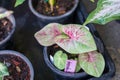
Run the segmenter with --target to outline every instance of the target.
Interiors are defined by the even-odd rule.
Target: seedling
[[[53,9],[55,4],[55,0],[44,0],[44,1],[49,3],[51,10],[52,13],[53,11]]]
[[[14,12],[12,11],[6,11],[2,13],[0,13],[0,19],[4,18],[12,14]]]
[[[94,0],[90,0],[92,2],[96,2]]]
[[[4,78],[4,76],[8,76],[9,74],[7,67],[5,64],[0,62],[0,80],[3,80]]]

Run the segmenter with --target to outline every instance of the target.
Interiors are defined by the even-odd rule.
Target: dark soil
[[[0,41],[1,41],[7,37],[12,30],[12,24],[8,19],[4,18],[2,19],[0,19]]]
[[[37,11],[41,14],[48,16],[58,16],[64,14],[70,10],[71,10],[75,3],[75,0],[56,0],[56,4],[54,6],[53,13],[51,10],[50,6],[47,2],[43,2],[46,0],[39,0],[38,4],[36,8]]]
[[[0,55],[0,62],[3,62],[7,65],[8,69],[10,75],[9,76],[5,76],[4,79],[5,80],[30,80],[30,70],[28,66],[20,57],[13,55],[5,55],[7,54],[3,55],[4,54]]]

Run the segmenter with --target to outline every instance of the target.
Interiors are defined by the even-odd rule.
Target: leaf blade
[[[50,46],[54,44],[55,44],[54,39],[56,36],[62,33],[61,30],[61,25],[56,23],[53,23],[49,24],[42,29],[40,31],[36,32],[34,36],[39,43],[40,44],[44,46]]]
[[[99,53],[95,51],[93,51],[93,52],[81,54],[79,55],[79,59],[81,67],[84,71],[90,75],[94,76],[95,77],[100,77],[102,74],[104,70],[105,66],[105,62],[103,56]]]
[[[66,33],[55,37],[55,43],[61,47],[62,48],[69,53],[75,54],[88,52],[91,51],[98,49],[96,47],[96,45],[92,36],[90,32],[85,27],[81,27],[81,25],[70,24],[68,25],[63,26],[63,32]]]
[[[60,49],[60,51],[57,51],[54,56],[53,59],[54,57],[54,64],[58,69],[63,70],[65,68],[66,62],[68,58],[68,57],[65,52],[64,54]]]
[[[87,19],[84,24],[85,25],[89,23],[95,23],[104,25],[105,24],[113,20],[120,19],[120,0],[99,0],[97,4],[97,8],[89,14],[88,18]]]
[[[25,0],[16,0],[16,2],[14,6],[15,7],[16,7],[22,4]]]

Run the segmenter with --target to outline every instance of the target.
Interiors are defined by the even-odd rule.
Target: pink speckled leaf
[[[55,37],[61,34],[61,27],[63,27],[59,24],[55,23],[50,23],[52,24],[49,24],[39,31],[35,33],[35,37],[40,44],[44,46],[50,46],[54,44],[55,44],[54,39]]]
[[[86,28],[81,26],[81,25],[70,24],[68,25],[64,25],[62,30],[64,34],[62,34],[58,36],[56,36],[55,40],[56,44],[57,44],[61,47],[66,51],[73,54],[78,54],[87,52],[92,51],[97,49],[96,46],[96,45],[92,36],[90,32]]]
[[[95,77],[100,77],[102,74],[104,70],[105,66],[105,62],[103,57],[101,53],[98,53],[97,51],[93,51],[88,53],[79,54],[79,59],[80,65],[83,70],[90,75],[94,76]]]

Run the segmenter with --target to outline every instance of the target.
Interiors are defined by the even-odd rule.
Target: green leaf
[[[76,68],[75,72],[79,72],[81,68],[80,63],[78,59],[79,58],[75,58],[75,59],[77,62]]]
[[[14,12],[12,11],[5,11],[4,13],[0,13],[0,19],[4,18],[12,14]]]
[[[64,69],[66,64],[66,59],[67,61],[68,57],[66,53],[64,53],[60,50],[61,51],[57,51],[54,56],[54,64],[58,69],[63,70]]]
[[[61,27],[63,27],[59,24],[55,23],[50,23],[52,24],[49,24],[39,31],[34,34],[36,35],[34,35],[36,39],[41,45],[46,46],[50,46],[54,44],[55,44],[54,39],[55,37],[61,34]]]
[[[16,7],[22,4],[25,0],[16,0],[15,6],[13,7]]]
[[[60,46],[62,48],[69,53],[74,54],[79,54],[95,50],[97,49],[96,46],[96,45],[92,36],[90,32],[86,28],[81,26],[81,25],[70,24],[68,25],[63,25],[62,30],[64,33],[64,34],[59,35],[55,37],[55,40],[54,40],[56,44]]]
[[[0,77],[3,77],[9,75],[8,69],[7,69],[6,65],[0,62]]]
[[[120,0],[98,0],[97,7],[95,10],[90,13],[87,19],[84,24],[85,25],[89,23],[90,23],[105,24],[113,20],[120,19]]]
[[[81,67],[84,71],[90,75],[94,76],[95,77],[100,77],[101,76],[103,72],[105,67],[105,63],[104,59],[102,55],[96,51],[91,52],[82,54],[79,54],[79,60]]]

